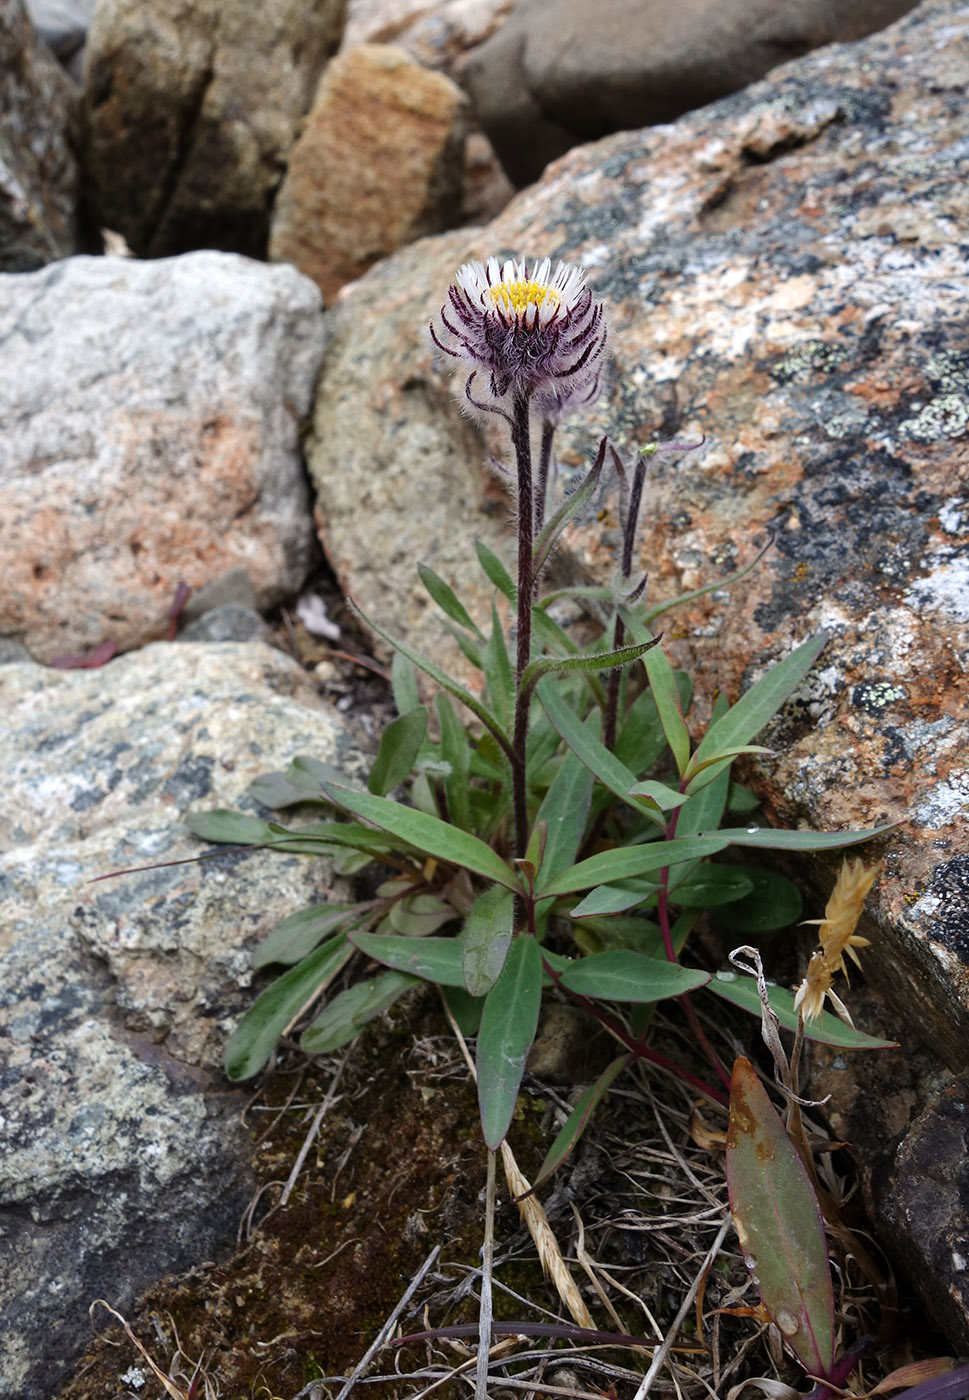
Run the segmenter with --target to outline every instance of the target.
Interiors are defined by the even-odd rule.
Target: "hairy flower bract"
[[[510,259],[501,264],[493,257],[485,264],[472,260],[460,268],[440,314],[440,333],[432,324],[431,335],[439,349],[453,357],[465,360],[473,367],[465,388],[468,399],[475,404],[471,385],[479,370],[487,372],[490,400],[537,397],[539,408],[548,416],[560,416],[572,406],[591,401],[598,393],[606,330],[602,304],[594,298],[581,268],[559,261],[553,272],[550,258],[536,265]]]

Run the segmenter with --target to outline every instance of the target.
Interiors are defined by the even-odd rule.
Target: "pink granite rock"
[[[328,303],[340,288],[366,271],[374,262],[417,238],[449,228],[460,221],[466,99],[459,88],[443,75],[430,72],[396,47],[362,44],[341,53],[328,66],[294,149],[274,209],[269,248],[270,259],[291,262],[317,283]]]
[[[263,608],[298,590],[310,564],[313,541],[298,435],[324,345],[319,291],[291,267],[271,268],[228,254],[200,253],[162,262],[77,258],[28,275],[0,277],[0,342],[4,344],[5,372],[0,378],[0,417],[7,428],[0,445],[0,635],[22,640],[41,661],[113,640],[122,651],[164,634],[178,581],[195,588],[233,567],[247,568]]]

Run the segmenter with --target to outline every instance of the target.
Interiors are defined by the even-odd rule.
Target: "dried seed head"
[[[440,314],[440,327],[431,326],[431,335],[440,350],[473,366],[465,390],[472,403],[471,383],[479,369],[487,373],[491,402],[488,408],[508,397],[534,398],[542,416],[558,418],[581,404],[591,402],[598,393],[606,331],[602,304],[593,297],[582,269],[559,261],[553,272],[549,258],[534,266],[523,260],[500,263],[491,257],[485,265],[474,260],[461,267]]]
[[[850,862],[845,858],[834,888],[827,903],[823,919],[804,922],[817,924],[820,948],[812,955],[805,978],[795,994],[795,1007],[802,1007],[806,1022],[820,1015],[825,997],[829,999],[840,1017],[851,1024],[851,1018],[843,1004],[831,989],[834,976],[838,971],[847,976],[844,958],[845,953],[860,967],[860,962],[856,949],[870,945],[870,940],[854,933],[866,899],[879,874],[880,863],[867,868],[860,859]]]

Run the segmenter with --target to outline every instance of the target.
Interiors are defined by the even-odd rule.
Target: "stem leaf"
[[[526,1060],[537,1029],[542,987],[541,948],[533,935],[523,934],[514,939],[501,974],[485,1001],[477,1043],[478,1096],[484,1139],[490,1150],[497,1150],[510,1125]]]

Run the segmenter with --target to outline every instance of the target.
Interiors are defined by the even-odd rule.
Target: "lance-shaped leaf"
[[[368,788],[371,793],[384,796],[405,781],[412,770],[427,732],[427,710],[422,704],[399,716],[387,726],[383,732],[377,754],[368,776]]]
[[[483,651],[482,658],[488,692],[493,712],[506,730],[511,727],[514,710],[514,678],[501,621],[494,599],[492,605],[492,623],[491,632]]]
[[[539,1170],[533,1189],[537,1191],[562,1164],[573,1150],[591,1119],[595,1110],[618,1075],[633,1059],[632,1054],[624,1054],[613,1060],[599,1076],[597,1080],[581,1094],[568,1118],[551,1145]]]
[[[355,985],[338,994],[323,1010],[301,1036],[300,1047],[306,1054],[327,1054],[339,1048],[354,1038],[368,1021],[373,1019],[387,1009],[417,982],[415,978],[396,971],[387,971],[370,980]]]
[[[448,617],[477,636],[479,640],[483,640],[483,635],[449,585],[434,570],[422,563],[418,563],[418,570],[421,580],[431,597]]]
[[[611,884],[653,873],[684,860],[694,860],[717,854],[730,844],[730,832],[622,847],[602,852],[578,863],[537,888],[535,897],[540,899],[592,888],[601,884]]]
[[[690,750],[690,739],[681,708],[681,699],[674,672],[665,654],[659,646],[646,653],[644,663],[652,694],[667,741],[676,763],[678,773],[682,776],[689,760]],[[628,614],[622,610],[621,615],[626,619],[628,627]]]
[[[561,984],[568,990],[590,997],[617,1002],[648,1003],[683,994],[705,985],[711,976],[702,970],[688,968],[665,960],[652,958],[630,950],[616,949],[591,955],[571,964],[561,976]]]
[[[511,943],[513,929],[514,895],[500,886],[493,886],[478,896],[466,918],[461,939],[461,963],[463,984],[471,996],[478,997],[486,995],[495,984],[504,966]]]
[[[335,804],[405,841],[428,856],[464,868],[517,892],[524,888],[519,878],[490,847],[476,837],[432,816],[388,799],[329,785],[326,790]]]
[[[510,759],[514,756],[513,748],[510,740],[495,716],[482,701],[452,678],[440,667],[429,658],[388,633],[365,614],[355,603],[355,609],[368,627],[417,667],[468,708],[494,736]]]
[[[492,1150],[497,1150],[510,1125],[526,1060],[537,1030],[542,984],[542,959],[540,947],[534,935],[524,934],[514,939],[500,976],[485,1000],[477,1043],[478,1098],[485,1144]]]
[[[439,692],[435,699],[440,728],[440,749],[442,759],[449,764],[451,772],[444,782],[451,821],[463,830],[469,830],[471,825],[469,795],[470,762],[471,758],[467,734],[457,717],[447,695]]]
[[[871,1036],[829,1014],[820,1020],[806,1023],[804,1029],[805,1037],[822,1044],[849,1049],[886,1049],[895,1047],[895,1042]],[[755,978],[730,971],[719,971],[708,984],[707,990],[759,1019],[761,1015],[761,1006]],[[794,1007],[794,995],[789,989],[768,985],[768,1000],[782,1027],[792,1031],[796,1031],[798,1014]]]
[[[350,942],[368,956],[387,967],[444,986],[461,987],[463,983],[460,945],[456,938],[415,937],[359,932],[350,933]]]
[[[593,774],[574,752],[568,751],[564,755],[553,780],[543,800],[536,821],[545,823],[548,834],[537,881],[548,881],[574,862],[585,833],[594,783]]]
[[[895,829],[900,823],[892,822],[878,827],[837,832],[824,832],[766,827],[731,828],[723,833],[732,845],[782,850],[807,851],[829,850],[861,843],[885,834]]]
[[[600,916],[619,914],[636,907],[660,891],[661,885],[643,882],[628,882],[622,885],[607,885],[599,886],[589,892],[580,903],[569,911],[572,918],[579,920]]]
[[[298,962],[316,947],[323,939],[372,909],[371,904],[351,905],[336,903],[329,903],[308,907],[291,914],[278,923],[253,954],[252,962],[254,967],[259,968],[274,963],[292,965]]]
[[[323,779],[347,783],[349,779],[335,767],[310,755],[296,755],[285,772],[271,772],[263,774],[253,780],[248,789],[249,796],[264,806],[280,809],[295,805],[309,804],[329,805],[323,796],[320,785]]]
[[[738,1057],[733,1070],[726,1152],[726,1171],[731,1209],[745,1262],[754,1278],[764,1305],[784,1339],[810,1375],[823,1379],[829,1377],[834,1361],[834,1299],[820,1209],[806,1169],[749,1060]]]
[[[512,578],[501,559],[486,545],[479,540],[476,544],[476,552],[480,565],[491,583],[514,605],[517,601],[517,588]]]
[[[777,712],[805,678],[828,639],[826,634],[819,634],[806,642],[768,669],[760,679],[720,718],[711,725],[697,749],[691,767],[695,769],[709,759],[716,759],[749,743]]]
[[[239,845],[260,845],[273,842],[277,838],[272,826],[268,821],[230,810],[217,809],[209,812],[191,813],[186,818],[186,826],[194,834],[213,843]]]
[[[533,577],[539,578],[556,540],[564,529],[582,510],[589,502],[598,487],[605,459],[605,453],[608,439],[604,437],[601,441],[594,464],[580,486],[562,503],[543,528],[534,546],[533,555]]]
[[[661,828],[665,828],[665,821],[656,810],[638,800],[634,790],[637,786],[636,776],[599,740],[588,724],[583,722],[563,698],[559,689],[549,678],[539,684],[537,691],[538,697],[550,721],[572,751],[588,768],[616,797],[643,812]]]
[[[266,1064],[281,1034],[315,993],[333,979],[354,953],[341,935],[313,952],[264,990],[242,1018],[226,1047],[225,1064],[228,1077],[233,1080],[246,1079],[258,1073]]]

